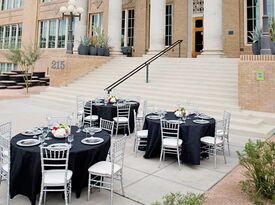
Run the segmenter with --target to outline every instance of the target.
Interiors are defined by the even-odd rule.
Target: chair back
[[[0,169],[2,166],[2,164],[8,164],[9,166],[10,150],[10,145],[11,133],[12,123],[10,122],[8,122],[1,125],[0,126]],[[5,155],[9,154],[8,155],[8,156]]]
[[[84,116],[87,116],[92,115],[93,111],[92,113],[93,106],[93,102],[91,101],[87,102],[88,104],[84,106]]]
[[[220,121],[216,121],[215,128],[214,144],[216,144],[216,140],[218,136],[224,143],[225,136],[226,126],[226,120],[218,120]],[[220,134],[217,134],[218,133]]]
[[[130,112],[130,104],[126,104],[120,105],[118,103],[117,108],[117,117],[127,117],[129,120]]]
[[[226,111],[224,111],[223,118],[225,130],[224,133],[225,135],[223,136],[228,137],[229,135],[229,130],[231,117],[231,113],[230,113]]]
[[[83,96],[77,96],[76,98],[77,112],[77,116],[82,116],[84,112],[85,102],[86,104],[86,98]]]
[[[41,161],[42,175],[43,175],[46,170],[54,169],[63,170],[65,171],[65,175],[64,182],[66,181],[68,168],[69,154],[70,146],[68,145],[69,146],[56,148],[52,147],[52,148],[40,146]]]
[[[113,136],[114,125],[114,121],[112,121],[106,120],[101,118],[100,121],[100,128],[108,132],[109,132],[111,137]]]
[[[179,145],[179,132],[180,124],[176,122],[172,122],[167,120],[161,120],[161,132],[162,140],[166,138],[176,138],[177,140],[177,145]]]
[[[121,166],[121,168],[123,167],[124,163],[125,144],[126,144],[127,135],[125,135],[125,136],[121,138],[116,140],[112,145],[111,152],[112,171],[113,174],[114,168],[114,164]]]

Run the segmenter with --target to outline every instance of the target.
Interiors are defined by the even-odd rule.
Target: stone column
[[[79,44],[82,38],[87,35],[87,31],[88,13],[88,0],[77,0],[76,3],[76,7],[82,7],[84,11],[83,12],[81,15],[81,20],[78,19],[80,18],[74,18],[75,23],[74,34],[74,50],[77,51]]]
[[[150,40],[149,53],[147,54],[155,54],[164,49],[165,47],[165,11],[166,1],[164,0],[151,0],[150,9]]]
[[[223,17],[222,13],[223,9],[223,0],[204,0],[204,46],[202,54],[200,57],[222,57],[224,53],[223,52]]]
[[[121,35],[122,19],[122,0],[109,0],[109,6],[108,25],[108,31],[109,45],[111,48],[111,54],[113,55],[117,55],[121,54],[121,41],[122,33]]]
[[[263,0],[263,15],[262,19],[263,23],[263,30],[261,40],[261,55],[271,55],[270,42],[271,38],[270,40],[269,27],[269,18],[267,12],[267,0]]]

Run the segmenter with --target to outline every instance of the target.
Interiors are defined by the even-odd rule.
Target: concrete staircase
[[[269,113],[263,113],[241,110],[238,104],[238,82],[237,69],[238,59],[203,59],[161,58],[150,65],[149,84],[145,84],[145,69],[128,80],[115,89],[114,93],[116,93],[120,96],[139,96],[142,100],[147,99],[151,105],[153,104],[160,108],[174,110],[178,101],[188,101],[198,105],[199,110],[213,116],[217,119],[221,119],[223,111],[226,110],[232,113],[231,132],[240,136],[259,137],[268,137],[274,133],[275,123],[275,114]],[[117,57],[94,71],[83,77],[66,87],[59,88],[49,87],[46,92],[32,97],[33,102],[48,107],[55,106],[59,106],[73,112],[76,108],[75,103],[77,95],[85,95],[93,98],[105,95],[104,88],[126,74],[134,68],[145,61],[149,57],[135,58]]]

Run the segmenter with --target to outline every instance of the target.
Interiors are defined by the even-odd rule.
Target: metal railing
[[[128,79],[146,67],[146,83],[150,82],[149,81],[149,68],[150,64],[169,51],[173,48],[177,46],[179,46],[179,50],[178,55],[179,59],[181,56],[181,44],[183,40],[178,40],[172,44],[168,47],[158,53],[151,58],[134,69],[116,81],[109,86],[104,89],[108,94],[115,88]]]

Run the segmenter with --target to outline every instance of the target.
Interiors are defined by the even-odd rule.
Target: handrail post
[[[179,44],[179,52],[178,56],[180,59],[181,55],[181,41]]]
[[[147,64],[146,67],[146,83],[150,82],[149,81],[149,64]]]

